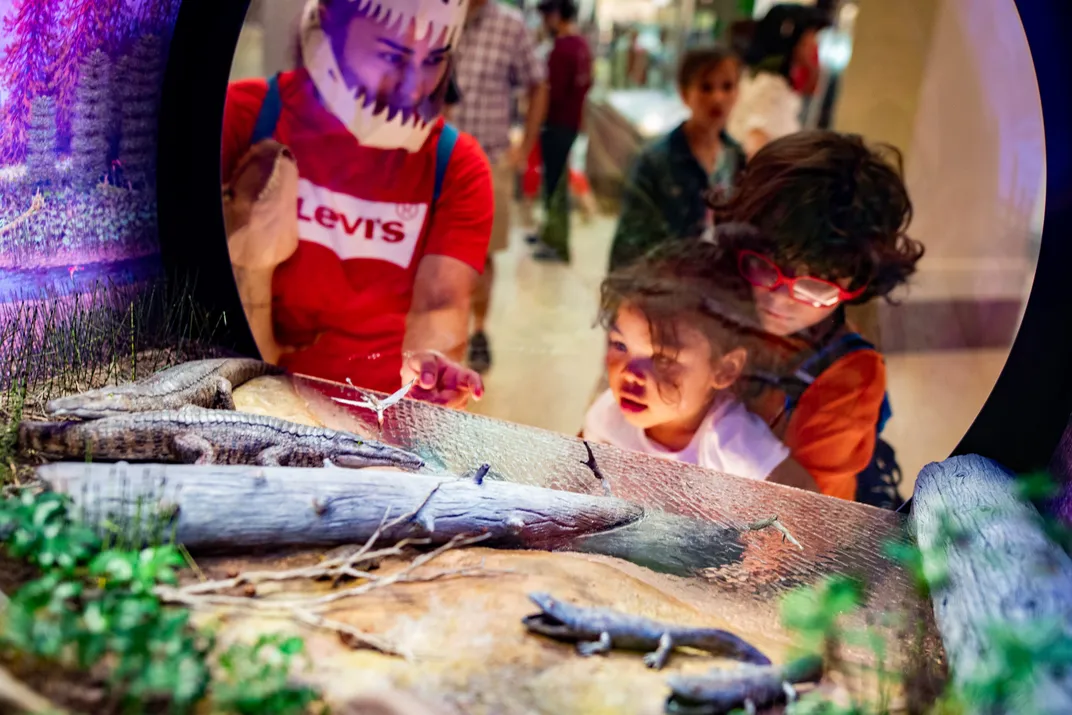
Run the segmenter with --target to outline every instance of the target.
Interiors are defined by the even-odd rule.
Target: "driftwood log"
[[[135,523],[147,532],[172,534],[191,551],[247,552],[262,549],[364,543],[385,521],[410,513],[412,517],[382,534],[382,540],[420,539],[433,546],[463,535],[486,535],[483,545],[509,548],[596,553],[622,558],[658,571],[684,575],[738,561],[745,551],[739,535],[750,527],[726,526],[648,510],[623,500],[541,488],[488,479],[482,482],[450,476],[427,476],[383,470],[312,469],[221,466],[54,463],[39,467],[38,474],[52,489],[69,494],[83,519],[98,526]]]
[[[991,628],[1002,626],[1024,632],[1041,623],[1051,623],[1067,637],[1072,636],[1072,559],[1045,535],[1038,510],[1017,497],[1013,475],[996,463],[978,456],[962,456],[924,467],[916,483],[912,516],[915,533],[927,567],[936,567],[938,558],[948,562],[948,578],[944,585],[932,589],[936,619],[952,669],[954,681],[963,686],[987,662],[992,650]],[[1009,703],[991,712],[1072,713],[1072,670],[1062,672],[1037,663],[1029,702]]]

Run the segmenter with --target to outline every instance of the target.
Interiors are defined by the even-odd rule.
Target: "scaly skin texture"
[[[87,459],[96,461],[173,462],[192,464],[253,464],[265,466],[316,467],[330,465],[355,468],[385,466],[416,470],[423,466],[421,458],[409,452],[343,432],[307,426],[265,416],[188,406],[176,411],[147,412],[116,416],[85,422],[22,422],[18,430],[19,448],[52,459]]]
[[[768,665],[771,661],[753,646],[734,635],[718,629],[694,628],[669,625],[641,617],[621,613],[608,609],[578,607],[557,600],[545,593],[535,593],[528,596],[542,611],[527,617],[522,621],[529,630],[558,640],[577,643],[578,652],[584,656],[600,654],[614,650],[651,651],[643,658],[649,667],[659,669],[664,666],[675,647],[687,647],[705,651],[714,655],[734,658],[758,665]]]
[[[187,405],[234,410],[233,389],[260,376],[283,373],[281,369],[258,360],[246,359],[212,359],[188,362],[159,372],[142,381],[104,388],[56,399],[46,403],[46,412],[51,416],[96,419],[122,414],[177,409]]]

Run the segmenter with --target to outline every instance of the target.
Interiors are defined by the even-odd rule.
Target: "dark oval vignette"
[[[1034,62],[1043,111],[1046,152],[1046,205],[1041,248],[1035,277],[1022,322],[1000,377],[972,426],[952,454],[977,454],[995,460],[1017,473],[1046,469],[1072,413],[1072,332],[1063,328],[1072,314],[1072,295],[1066,274],[1072,269],[1072,132],[1072,78],[1065,69],[1072,65],[1072,47],[1061,34],[1072,21],[1072,5],[1063,0],[1012,0],[1019,11]],[[227,326],[219,336],[221,346],[248,355],[258,354],[246,322],[230,268],[224,233],[220,188],[221,133],[224,99],[233,57],[248,6],[248,0],[185,0],[181,7],[168,60],[159,123],[158,166],[158,198],[161,250],[168,273],[196,280],[195,296],[206,308],[227,312]]]

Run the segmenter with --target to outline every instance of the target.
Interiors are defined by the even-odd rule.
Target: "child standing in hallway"
[[[713,229],[704,196],[711,188],[723,195],[729,194],[745,161],[743,149],[724,131],[736,101],[741,68],[739,60],[727,50],[715,46],[688,50],[682,59],[678,73],[679,91],[692,116],[667,135],[644,149],[635,161],[623,192],[621,215],[611,248],[610,269],[615,270],[635,261],[660,243],[698,237]]]

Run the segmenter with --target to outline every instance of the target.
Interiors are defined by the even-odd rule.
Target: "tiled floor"
[[[495,363],[486,377],[486,398],[471,409],[481,414],[570,434],[579,432],[587,405],[600,376],[604,334],[594,326],[598,303],[598,286],[603,275],[614,219],[599,216],[586,226],[575,218],[572,244],[574,253],[571,266],[547,265],[533,261],[519,231],[515,231],[510,249],[497,257],[497,275],[488,328]],[[963,436],[986,399],[1004,363],[1007,350],[902,354],[888,357],[889,388],[894,415],[884,435],[895,448],[906,478],[902,490],[909,494],[917,472],[928,462],[944,459]]]

